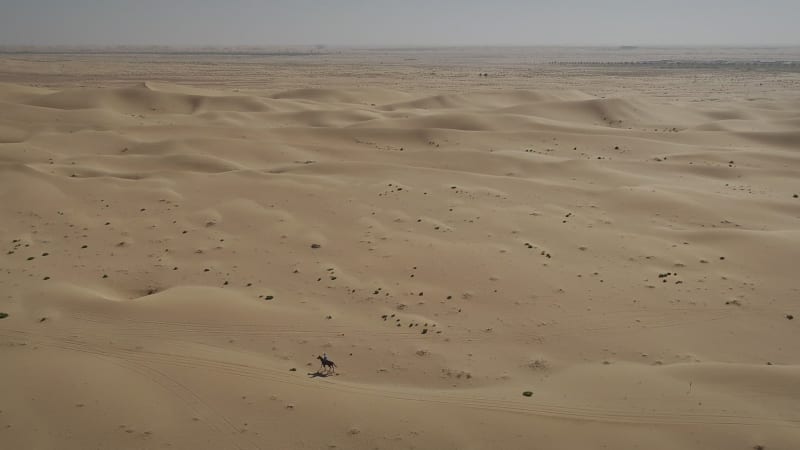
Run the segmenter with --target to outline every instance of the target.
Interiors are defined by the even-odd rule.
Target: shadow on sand
[[[317,371],[312,373],[308,373],[309,378],[316,378],[320,377],[325,378],[330,376],[334,374],[330,373],[319,371]]]

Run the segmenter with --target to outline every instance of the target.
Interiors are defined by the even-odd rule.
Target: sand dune
[[[800,440],[800,358],[796,272],[800,235],[798,102],[785,98],[713,105],[628,95],[603,98],[573,89],[499,89],[461,93],[403,92],[386,87],[324,88],[236,92],[157,83],[122,86],[48,89],[0,84],[0,233],[2,237],[0,323],[3,391],[0,397],[0,441],[14,449],[159,448],[504,448],[793,449]],[[325,351],[338,363],[338,376],[318,377],[316,356]]]

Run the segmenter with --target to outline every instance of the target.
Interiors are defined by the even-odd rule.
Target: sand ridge
[[[497,89],[464,93],[413,93],[384,87],[295,89],[239,92],[148,82],[124,86],[46,89],[0,84],[0,285],[1,364],[0,433],[11,448],[497,448],[594,448],[642,446],[655,449],[751,448],[790,449],[800,440],[797,327],[795,260],[800,242],[798,102],[790,98],[708,105],[638,96],[601,97],[574,89]],[[313,376],[323,350],[339,365],[339,376]]]

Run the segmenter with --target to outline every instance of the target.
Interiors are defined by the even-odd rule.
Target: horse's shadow
[[[323,372],[318,370],[318,371],[312,373],[308,373],[309,378],[317,378],[321,377],[324,378],[328,377],[332,375],[332,373]]]

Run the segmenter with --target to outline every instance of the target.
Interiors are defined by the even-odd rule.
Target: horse
[[[317,357],[321,362],[322,366],[321,364],[320,370],[325,369],[327,373],[328,372],[335,372],[336,366],[336,364],[332,361],[322,357],[323,356],[319,356]]]

